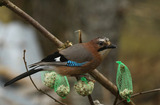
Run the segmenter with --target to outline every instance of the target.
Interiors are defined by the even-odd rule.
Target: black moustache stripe
[[[99,49],[98,48],[98,52],[102,51],[108,48],[105,46],[103,47]]]

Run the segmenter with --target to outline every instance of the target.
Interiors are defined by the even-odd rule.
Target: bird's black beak
[[[111,45],[105,47],[108,49],[118,48],[117,47],[117,46],[113,44],[109,44]]]

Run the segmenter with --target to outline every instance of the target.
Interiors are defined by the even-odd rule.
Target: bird
[[[36,73],[42,71],[54,71],[59,74],[63,76],[76,76],[88,73],[98,67],[104,58],[105,53],[109,52],[110,50],[111,49],[116,48],[116,45],[112,44],[109,39],[110,38],[102,37],[98,37],[88,42],[75,44],[67,48],[56,52],[46,57],[39,62],[29,65],[29,71],[21,74],[18,76],[5,83],[4,86],[6,86],[10,85],[19,80]]]

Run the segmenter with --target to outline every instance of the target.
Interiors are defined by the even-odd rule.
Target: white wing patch
[[[53,60],[57,61],[60,61],[60,57],[58,57]]]

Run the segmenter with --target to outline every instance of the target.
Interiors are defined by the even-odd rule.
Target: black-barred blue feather
[[[68,60],[67,62],[67,66],[74,67],[82,66],[88,62],[79,63],[72,61]]]

